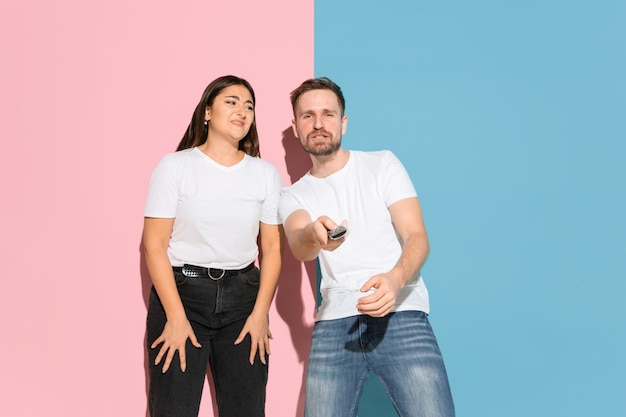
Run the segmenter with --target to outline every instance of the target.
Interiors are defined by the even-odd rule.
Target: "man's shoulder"
[[[357,164],[370,168],[382,168],[386,166],[399,160],[393,152],[389,150],[378,150],[374,151],[351,151],[352,156]]]
[[[351,154],[355,156],[355,158],[360,159],[383,159],[391,157],[396,158],[392,151],[388,150],[375,150],[371,151],[351,150]]]
[[[309,175],[310,174],[306,173],[300,178],[294,182],[290,185],[286,185],[283,189],[285,191],[295,191],[302,188],[302,187],[306,187],[307,181],[308,183],[307,179]]]

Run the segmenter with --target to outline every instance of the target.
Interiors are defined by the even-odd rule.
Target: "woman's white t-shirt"
[[[257,238],[259,230],[259,222],[275,225],[281,223],[278,214],[278,206],[282,182],[274,166],[267,161],[247,155],[236,165],[226,167],[217,163],[197,148],[192,148],[164,156],[153,172],[144,213],[146,217],[175,219],[167,253],[173,267],[188,264],[223,269],[241,269],[253,262],[258,256]]]

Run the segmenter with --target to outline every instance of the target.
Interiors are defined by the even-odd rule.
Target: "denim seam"
[[[361,392],[362,394],[363,385],[369,372],[369,369],[366,369],[366,370],[363,374],[357,386],[357,388],[355,392],[355,396],[352,403],[350,413],[351,416],[356,416]]]

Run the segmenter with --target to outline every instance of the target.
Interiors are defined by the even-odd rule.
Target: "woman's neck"
[[[245,154],[243,151],[233,147],[232,145],[228,144],[211,143],[208,139],[204,144],[198,146],[198,149],[217,163],[224,166],[232,166],[237,164],[244,158]]]

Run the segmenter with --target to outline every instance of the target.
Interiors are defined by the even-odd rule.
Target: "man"
[[[321,288],[322,300],[317,312],[307,375],[305,417],[334,417],[355,416],[364,382],[370,370],[377,376],[400,416],[454,417],[454,408],[442,357],[428,320],[429,305],[428,294],[420,273],[430,249],[420,207],[412,182],[400,161],[389,151],[369,152],[349,151],[342,148],[341,139],[346,130],[345,100],[339,86],[326,77],[306,80],[290,94],[294,116],[292,130],[312,159],[312,170],[281,193],[280,212],[290,248],[298,260],[311,260],[318,258],[322,276]],[[350,231],[334,241],[328,235],[341,224]]]

